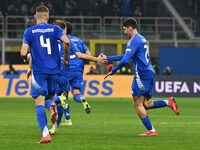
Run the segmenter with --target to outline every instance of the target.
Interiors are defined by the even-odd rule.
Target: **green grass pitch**
[[[0,98],[0,150],[78,150],[154,150],[191,150],[200,149],[200,99],[194,98],[177,98],[176,101],[180,108],[180,116],[176,116],[172,110],[168,107],[157,109],[149,110],[148,113],[152,123],[158,133],[158,137],[140,137],[137,135],[146,131],[132,106],[132,99],[108,98],[88,98],[88,102],[90,103],[92,110],[90,114],[86,114],[83,109],[82,105],[70,99],[71,115],[73,126],[68,127],[62,126],[57,130],[57,134],[52,136],[52,142],[47,144],[42,144],[38,145],[37,143],[41,138],[41,132],[37,123],[36,119],[34,101],[30,98]],[[51,126],[49,120],[49,113],[47,110],[48,118],[48,125]]]

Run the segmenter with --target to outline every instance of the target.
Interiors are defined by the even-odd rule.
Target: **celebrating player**
[[[27,52],[30,46],[31,57],[30,62],[31,69],[28,71],[29,76],[32,70],[31,87],[31,96],[34,98],[36,107],[36,114],[37,120],[43,135],[41,140],[37,144],[51,142],[51,137],[50,137],[47,125],[47,119],[45,111],[44,106],[45,105],[50,109],[51,115],[50,121],[51,119],[52,125],[56,123],[58,117],[57,113],[56,106],[53,100],[45,101],[45,95],[50,97],[54,96],[54,92],[56,88],[58,75],[60,74],[60,70],[61,62],[58,47],[58,39],[62,41],[64,46],[65,55],[64,56],[64,65],[67,65],[68,56],[69,52],[69,40],[62,31],[60,27],[53,25],[47,23],[49,18],[49,9],[44,6],[40,6],[36,8],[36,13],[34,16],[37,22],[37,25],[31,27],[25,30],[24,35],[23,44],[21,50],[21,55],[25,60],[27,56]]]
[[[91,108],[90,107],[90,106],[81,93],[81,89],[83,85],[83,78],[84,64],[85,64],[83,60],[77,57],[72,53],[70,54],[73,54],[69,56],[69,65],[66,67],[68,67],[69,77],[68,75],[69,81],[69,86],[70,86],[73,93],[73,96],[74,100],[78,102],[83,104],[84,110],[87,112],[85,113],[90,113]],[[82,54],[83,53],[84,53],[88,55],[91,55],[89,50],[85,45],[83,42],[83,41],[76,37],[72,36],[71,37],[72,29],[72,25],[70,22],[66,22],[67,30],[67,38],[74,42],[76,46]],[[73,124],[71,122],[70,115],[69,104],[66,110],[64,110],[64,114],[66,119],[65,123],[62,124],[64,125],[69,125]],[[65,98],[63,94],[61,97],[60,97],[62,101],[66,99],[66,96]]]
[[[82,86],[83,78],[84,63],[83,59],[86,60],[96,61],[99,64],[107,62],[108,61],[102,61],[105,60],[101,57],[95,58],[97,57],[90,56],[90,52],[89,51],[82,41],[78,38],[71,36],[70,35],[72,31],[72,27],[71,23],[67,22],[65,27],[65,23],[61,20],[58,20],[54,21],[54,25],[59,25],[63,30],[65,33],[67,28],[67,36],[70,41],[70,51],[69,55],[68,66],[61,67],[62,76],[60,77],[59,78],[59,88],[58,95],[62,95],[60,96],[55,96],[54,99],[55,103],[59,105],[57,106],[58,112],[58,120],[57,124],[53,125],[53,127],[50,131],[51,134],[55,134],[55,132],[60,123],[62,116],[63,111],[66,119],[65,125],[71,125],[72,123],[70,117],[69,106],[67,98],[66,93],[68,93],[68,86],[71,86],[73,92],[74,98],[74,100],[80,103],[82,103],[85,110],[88,114],[90,111],[90,107],[88,103],[85,99],[81,94],[80,90]],[[63,57],[64,53],[62,43],[59,43],[60,47],[60,57]],[[61,102],[63,106],[65,109],[63,110],[59,103]],[[66,80],[66,76],[68,80],[67,82]]]
[[[130,58],[135,68],[135,74],[134,79],[132,83],[132,87],[133,105],[136,111],[142,122],[147,129],[148,131],[142,134],[139,135],[142,136],[157,136],[157,133],[155,129],[152,125],[146,110],[154,108],[159,108],[164,107],[168,105],[176,114],[177,115],[179,115],[179,111],[178,107],[175,102],[175,98],[171,97],[167,100],[163,100],[151,101],[148,100],[152,97],[154,86],[155,78],[155,74],[152,66],[149,60],[149,51],[147,42],[145,38],[137,32],[137,23],[135,19],[131,18],[126,18],[123,22],[123,27],[124,33],[128,35],[130,39],[128,43],[127,42],[127,46],[125,54],[116,56],[108,56],[102,55],[102,58],[103,57],[109,61],[117,60],[121,60],[120,61],[117,66],[110,71],[105,77],[105,80],[108,76],[112,75],[125,64],[129,62]]]

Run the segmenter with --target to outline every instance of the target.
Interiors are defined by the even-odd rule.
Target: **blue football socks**
[[[69,104],[67,109],[63,109],[64,117],[65,115],[66,120],[70,120],[71,119],[70,114],[70,109]]]
[[[63,111],[63,107],[61,106],[57,106],[58,118],[57,123],[57,127],[58,127],[62,119]]]
[[[45,100],[45,109],[46,107],[49,111],[50,109],[50,107],[52,103],[53,103],[55,102],[51,99],[47,99],[49,100]]]
[[[47,119],[45,109],[43,105],[39,105],[37,106],[36,107],[36,115],[38,123],[42,132],[44,131],[42,130],[46,127],[45,126],[47,127]]]
[[[59,96],[55,96],[54,98],[54,102],[57,104],[59,104],[61,101]]]
[[[83,98],[85,98],[80,94],[76,94],[78,95],[74,95],[74,100],[80,103],[81,103]]]
[[[152,103],[154,103],[154,107],[157,108],[163,107],[167,106],[167,104],[165,100],[157,100]]]
[[[141,120],[144,125],[148,130],[149,131],[153,129],[154,129],[148,116],[144,117],[146,118],[141,119]]]

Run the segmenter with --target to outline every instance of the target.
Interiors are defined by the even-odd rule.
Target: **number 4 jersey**
[[[58,46],[58,41],[64,34],[59,26],[52,25],[47,23],[40,23],[25,30],[24,34],[23,43],[27,44],[30,46],[30,50],[32,58],[32,69],[34,74],[59,74],[60,72],[61,63]]]

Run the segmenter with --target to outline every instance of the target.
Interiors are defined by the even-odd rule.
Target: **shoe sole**
[[[42,140],[44,139],[42,139],[36,144],[41,144],[50,143],[51,142],[51,138],[49,138],[47,139],[43,141]]]
[[[60,124],[63,126],[72,126],[72,124]]]
[[[57,120],[58,120],[57,116],[58,114],[56,110],[56,105],[52,105],[50,109],[52,109],[53,113],[51,115],[50,120],[53,125],[56,124]]]
[[[158,135],[157,132],[155,133],[148,134],[148,133],[139,134],[139,136],[157,136]]]
[[[144,136],[142,137],[147,136],[158,136],[156,135],[138,135],[140,136]]]
[[[40,142],[36,143],[38,144],[42,144],[49,143],[52,141],[48,140],[50,141]]]

